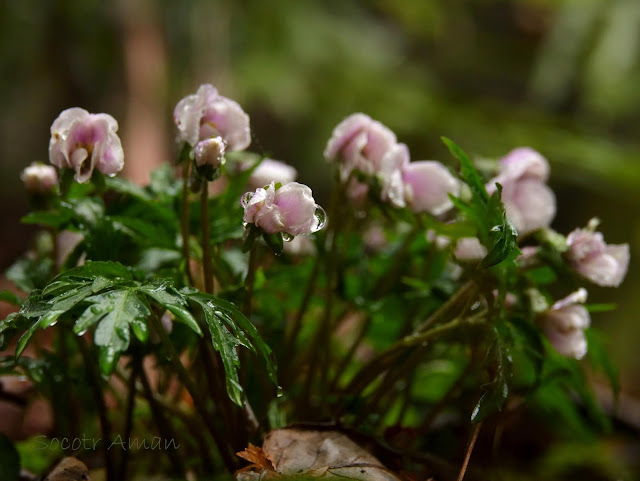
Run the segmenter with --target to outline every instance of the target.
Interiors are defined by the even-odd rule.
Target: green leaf
[[[209,328],[214,348],[221,354],[227,378],[227,390],[230,397],[237,405],[244,398],[244,393],[238,381],[238,375],[239,361],[236,350],[237,346],[244,346],[255,352],[259,352],[265,363],[267,373],[272,382],[277,385],[276,364],[271,350],[261,338],[256,328],[232,303],[205,293],[191,292],[187,296],[201,307],[205,315],[205,319]]]
[[[112,190],[121,194],[126,195],[131,195],[131,196],[144,201],[148,201],[152,200],[151,196],[142,188],[130,182],[125,179],[118,177],[108,177],[106,180],[106,185],[107,189]]]
[[[40,326],[40,319],[38,319],[32,323],[25,333],[19,338],[16,348],[15,355],[16,359],[20,357],[24,350],[35,333]]]
[[[104,261],[88,261],[83,265],[70,269],[58,275],[55,280],[71,277],[78,277],[92,279],[99,276],[111,279],[119,279],[132,280],[133,276],[130,270],[126,267],[118,262]]]
[[[276,255],[281,255],[283,251],[284,247],[284,243],[283,236],[281,233],[270,234],[264,233],[263,238],[268,246],[274,253]]]
[[[65,209],[65,210],[36,211],[28,214],[21,219],[21,222],[25,224],[37,224],[58,229],[60,229],[69,223],[73,216],[71,212]]]
[[[130,331],[131,329],[141,342],[145,342],[148,335],[147,329],[140,326],[146,323],[147,319],[151,312],[145,303],[144,304],[136,294],[137,288],[122,288],[86,298],[93,305],[87,309],[93,313],[83,318],[83,324],[73,328],[80,332],[91,322],[99,322],[94,335],[94,342],[100,349],[101,368],[104,374],[109,374],[120,354],[128,349],[130,341]],[[99,313],[104,313],[103,318],[99,317]]]
[[[187,301],[183,295],[165,282],[143,286],[139,290],[151,298],[166,309],[173,313],[176,318],[184,323],[200,336],[204,335],[196,320],[190,312],[185,308]]]
[[[208,326],[214,348],[219,352],[222,360],[225,372],[227,393],[232,401],[239,406],[243,405],[245,397],[244,391],[239,381],[238,372],[240,363],[236,348],[239,344],[237,338],[233,336],[225,326],[220,314],[213,302],[193,295],[191,298],[200,305],[205,316],[205,320]]]
[[[241,252],[245,253],[249,252],[253,246],[254,243],[262,231],[261,229],[253,224],[249,224],[248,229],[247,235]]]
[[[0,458],[2,461],[0,464],[0,480],[5,481],[19,481],[20,477],[20,457],[16,448],[11,440],[5,435],[0,433]]]
[[[264,360],[267,373],[271,381],[277,385],[277,363],[270,347],[264,341],[261,337],[257,329],[245,315],[232,303],[223,299],[199,292],[196,296],[210,299],[214,304],[223,311],[226,311],[230,320],[235,321],[231,323],[231,328],[239,335],[244,331],[248,336],[252,344],[251,349],[258,352]]]
[[[489,359],[492,365],[492,371],[495,372],[493,381],[483,387],[484,393],[479,400],[472,412],[471,420],[474,424],[482,421],[495,412],[500,411],[509,394],[508,378],[511,376],[511,359],[508,348],[502,339],[500,331],[498,327],[494,327],[494,334],[495,340],[491,347],[489,354]]]
[[[518,234],[517,230],[503,212],[503,220],[501,225],[493,227],[492,231],[497,233],[497,237],[494,242],[493,246],[485,258],[484,257],[478,266],[479,269],[485,269],[497,265],[507,259],[514,259],[520,252],[517,243],[517,238]]]
[[[51,259],[34,259],[27,257],[23,257],[17,261],[7,269],[6,274],[7,278],[13,282],[19,290],[29,293],[35,289],[41,288],[45,286],[51,274],[53,264]]]
[[[619,373],[617,367],[610,359],[603,340],[601,334],[594,329],[585,329],[585,335],[587,340],[588,350],[588,357],[594,368],[602,370],[607,377],[615,398],[617,399],[620,391]]]
[[[461,167],[461,178],[467,183],[471,189],[473,196],[485,204],[488,204],[489,197],[486,191],[483,180],[475,168],[472,161],[464,151],[451,140],[445,137],[441,137],[442,141],[447,147],[453,156],[460,161]]]
[[[0,290],[0,301],[2,301],[10,304],[16,306],[18,306],[22,304],[23,300],[21,297],[14,293],[8,290]]]

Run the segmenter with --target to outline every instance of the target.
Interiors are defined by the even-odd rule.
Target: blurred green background
[[[172,109],[178,100],[204,82],[214,83],[223,95],[236,99],[252,117],[253,150],[293,164],[321,200],[326,196],[331,175],[321,155],[333,127],[346,115],[360,110],[388,125],[411,150],[413,159],[450,160],[439,137],[446,134],[475,156],[495,158],[522,144],[541,151],[552,164],[552,185],[558,196],[558,214],[553,227],[565,234],[597,215],[603,220],[601,229],[610,243],[631,243],[632,263],[625,283],[618,290],[590,288],[591,302],[616,302],[618,310],[593,315],[593,324],[605,331],[614,361],[621,367],[624,396],[640,399],[640,365],[636,360],[640,331],[639,312],[640,255],[640,0],[424,0],[343,1],[339,0],[204,1],[136,0],[5,0],[0,3],[0,195],[5,209],[0,225],[1,267],[5,269],[27,244],[30,231],[17,223],[28,207],[18,174],[31,160],[46,160],[50,125],[62,109],[77,105],[94,112],[108,112],[119,120],[129,176],[144,183],[150,168],[173,157]]]

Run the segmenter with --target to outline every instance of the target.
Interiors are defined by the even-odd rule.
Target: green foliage
[[[469,187],[471,191],[471,198],[468,202],[460,198],[452,198],[454,205],[476,226],[476,235],[489,249],[487,256],[478,265],[478,269],[485,269],[499,264],[506,260],[513,260],[520,253],[516,241],[518,235],[517,231],[506,215],[503,203],[501,201],[502,187],[498,184],[495,192],[489,197],[484,185],[482,178],[465,152],[449,139],[443,136],[442,140],[456,159],[460,162],[460,174],[462,179]]]
[[[2,463],[0,463],[0,478],[4,481],[18,481],[20,478],[20,456],[12,441],[4,434],[0,434],[0,459],[2,459]]]

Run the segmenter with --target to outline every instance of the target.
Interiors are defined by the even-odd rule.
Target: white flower
[[[316,215],[316,210],[321,209],[316,203],[312,196],[312,191],[308,186],[294,182],[286,184],[276,190],[273,182],[266,188],[259,188],[251,195],[244,194],[242,203],[245,210],[244,221],[249,224],[253,224],[261,228],[265,233],[272,234],[280,232],[292,235],[301,235],[310,234],[320,229],[323,225]]]
[[[120,139],[117,134],[118,125],[115,119],[107,114],[91,114],[82,108],[72,108],[63,111],[53,123],[51,127],[51,137],[49,147],[49,158],[51,163],[59,168],[70,168],[75,170],[75,180],[81,183],[87,182],[91,178],[94,168],[106,175],[115,175],[124,167],[124,155]]]
[[[543,329],[549,340],[556,350],[564,356],[580,359],[587,353],[587,342],[583,331],[590,326],[590,316],[585,307],[579,304],[586,302],[587,291],[582,288],[552,305],[550,309],[541,315],[540,320]]]
[[[576,229],[567,236],[568,251],[566,255],[573,268],[579,273],[596,284],[601,286],[618,287],[626,275],[630,259],[629,244],[611,245],[606,244],[601,233],[583,229]]]
[[[245,150],[251,142],[249,123],[249,118],[237,102],[219,95],[217,90],[211,84],[202,84],[197,92],[182,99],[177,105],[174,111],[174,120],[179,132],[179,139],[194,146],[201,140],[219,136],[225,141],[228,151]]]

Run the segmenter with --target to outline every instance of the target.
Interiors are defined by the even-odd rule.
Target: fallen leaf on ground
[[[90,481],[88,467],[76,458],[72,457],[66,457],[61,460],[45,479],[44,481]]]
[[[337,478],[349,478],[364,481],[400,481],[399,477],[389,470],[374,456],[359,446],[344,434],[334,431],[317,431],[297,429],[278,429],[268,433],[261,449],[251,445],[238,455],[254,464],[235,473],[238,481],[251,481],[273,477],[302,475],[310,477]]]

